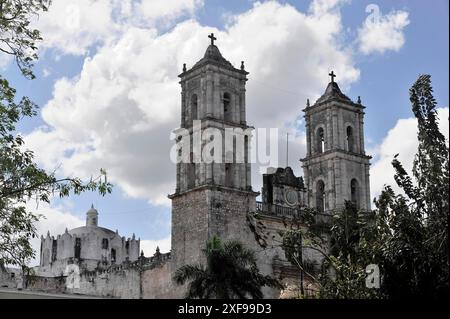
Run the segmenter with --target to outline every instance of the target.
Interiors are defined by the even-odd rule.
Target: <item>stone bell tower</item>
[[[359,97],[356,103],[342,93],[338,85],[334,80],[335,74],[330,72],[331,80],[322,96],[318,99],[314,105],[310,105],[308,100],[307,107],[303,110],[306,124],[307,144],[307,156],[301,160],[303,164],[305,180],[308,191],[308,201],[310,207],[316,207],[319,211],[330,212],[343,207],[346,200],[354,201],[359,209],[366,210],[370,209],[370,187],[369,178],[370,156],[365,155],[364,142],[364,108]]]
[[[214,42],[216,38],[210,34],[211,42],[202,58],[190,70],[183,66],[183,72],[179,75],[181,87],[181,126],[176,132],[178,142],[182,139],[188,143],[177,143],[178,154],[176,192],[168,197],[172,200],[172,253],[175,269],[184,264],[198,263],[203,257],[202,250],[205,246],[207,240],[216,235],[224,239],[237,239],[242,240],[247,236],[245,215],[250,209],[254,210],[257,193],[251,189],[251,170],[248,155],[252,128],[247,125],[246,120],[245,87],[248,73],[244,68],[243,61],[238,69],[223,57]],[[206,152],[214,158],[208,162],[202,155]],[[207,148],[212,142],[216,147]],[[226,133],[233,130],[232,135]]]

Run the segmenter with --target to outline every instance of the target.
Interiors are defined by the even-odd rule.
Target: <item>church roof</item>
[[[235,68],[232,63],[225,59],[222,55],[218,47],[214,43],[215,38],[213,33],[208,36],[211,40],[211,44],[208,46],[202,59],[201,59],[189,70],[186,69],[186,65],[184,63],[183,72],[180,76],[182,76],[191,71],[199,68],[203,66],[208,64],[212,64],[227,68],[234,71],[246,74],[249,72],[245,71],[243,61],[240,68],[240,69]]]
[[[342,93],[337,83],[333,81],[328,84],[328,85],[324,93],[316,102],[317,103],[315,104],[324,102],[331,99],[335,99],[336,98],[344,101],[351,102],[353,103],[349,97]]]
[[[197,62],[194,66],[194,68],[209,63],[213,63],[222,65],[222,66],[234,68],[232,64],[222,56],[217,46],[213,44],[210,44],[207,49],[205,53],[203,58]]]

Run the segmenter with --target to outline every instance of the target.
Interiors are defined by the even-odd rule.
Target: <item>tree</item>
[[[261,288],[265,286],[281,288],[277,280],[260,273],[256,264],[256,259],[254,253],[250,250],[244,248],[242,244],[236,241],[230,241],[223,243],[215,236],[211,241],[207,242],[206,249],[203,250],[206,258],[206,267],[200,264],[196,265],[184,265],[177,270],[173,278],[180,286],[189,281],[186,298],[195,298],[206,299],[213,298],[226,299],[239,298],[244,299],[248,297],[257,298],[263,298]]]
[[[405,170],[396,155],[392,163],[395,170],[395,181],[405,194],[395,194],[391,187],[386,186],[379,198],[375,201],[378,215],[377,222],[379,229],[383,230],[380,235],[383,241],[382,258],[385,273],[384,288],[390,298],[409,297],[423,297],[430,298],[448,296],[449,290],[449,240],[448,236],[449,216],[449,150],[445,138],[439,129],[436,108],[437,104],[432,93],[431,79],[429,75],[421,75],[410,89],[410,99],[413,111],[418,123],[418,150],[413,163],[412,178]]]
[[[38,59],[37,51],[38,49],[36,43],[42,40],[39,30],[31,28],[30,24],[32,17],[38,16],[40,11],[47,11],[52,0],[0,0],[0,52],[12,56],[15,60],[18,67],[24,76],[30,79],[35,78],[32,69],[34,61]]]
[[[55,173],[48,173],[36,165],[33,161],[34,157],[33,152],[24,149],[24,140],[15,131],[17,123],[25,117],[31,117],[37,115],[37,105],[27,97],[17,98],[15,89],[11,87],[6,79],[0,76],[0,265],[18,265],[26,268],[27,261],[35,255],[29,240],[37,236],[36,232],[35,223],[41,216],[34,214],[26,209],[26,203],[31,200],[47,202],[55,195],[66,198],[70,193],[79,194],[88,190],[93,191],[98,190],[100,194],[104,195],[111,192],[112,186],[107,180],[106,172],[101,169],[99,175],[87,182],[75,177],[57,178]],[[33,61],[37,59],[37,51],[36,42],[41,40],[39,31],[30,28],[30,17],[46,10],[51,1],[45,0],[0,0],[0,52],[13,56],[22,74],[29,79],[33,79],[34,75],[32,71]]]
[[[343,210],[334,214],[330,222],[324,224],[318,221],[319,212],[309,209],[303,209],[301,218],[290,220],[291,229],[282,233],[283,241],[282,246],[288,260],[299,268],[300,272],[305,271],[301,257],[301,249],[312,249],[324,256],[320,275],[306,273],[319,287],[319,297],[326,298],[441,298],[448,297],[449,291],[449,149],[445,137],[439,130],[436,108],[437,104],[432,94],[431,79],[429,75],[421,75],[410,89],[410,98],[412,109],[418,124],[418,149],[413,163],[412,178],[406,171],[396,155],[392,162],[395,172],[394,178],[397,184],[402,190],[404,194],[396,194],[391,186],[385,186],[380,196],[374,201],[376,209],[368,212],[358,211],[351,202],[346,202]],[[366,287],[366,267],[371,264],[378,265],[381,276],[380,289]],[[267,235],[258,234],[257,238],[267,238]]]

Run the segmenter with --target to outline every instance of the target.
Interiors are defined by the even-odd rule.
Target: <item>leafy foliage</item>
[[[320,222],[319,213],[308,208],[303,211],[301,218],[290,220],[291,229],[282,233],[283,242],[282,247],[288,260],[299,268],[300,272],[305,271],[302,249],[311,249],[319,253],[323,258],[321,272],[317,275],[311,272],[306,273],[319,287],[319,297],[324,298],[442,298],[449,295],[449,240],[448,236],[449,216],[449,147],[443,134],[439,131],[435,100],[432,94],[431,80],[429,75],[421,75],[410,89],[410,98],[412,109],[418,124],[418,149],[413,163],[412,178],[406,171],[396,155],[392,162],[395,172],[394,178],[397,184],[402,190],[404,194],[396,194],[391,186],[386,186],[375,202],[376,210],[368,212],[358,211],[353,203],[347,201],[343,210],[333,215],[332,221]],[[381,277],[380,289],[366,287],[366,267],[371,264],[379,266]],[[254,227],[254,231],[264,232],[264,229]],[[260,238],[268,236],[259,234]]]
[[[25,77],[33,79],[34,75],[32,71],[33,62],[38,59],[37,50],[37,42],[42,40],[39,30],[31,28],[31,19],[37,16],[40,11],[47,11],[52,0],[0,0],[0,52],[14,57],[17,65]]]
[[[75,177],[57,178],[55,172],[49,173],[35,165],[33,152],[25,149],[24,142],[21,136],[16,133],[16,124],[25,117],[31,117],[37,114],[37,105],[31,101],[28,97],[16,98],[16,90],[12,88],[4,77],[0,76],[0,265],[8,264],[21,266],[26,270],[26,262],[35,255],[29,240],[37,236],[35,222],[39,220],[40,216],[27,211],[25,204],[31,200],[47,202],[55,195],[62,197],[68,196],[72,193],[79,194],[85,191],[98,191],[102,195],[112,192],[112,185],[108,182],[106,172],[101,168],[99,175],[87,182]],[[46,11],[51,2],[50,0],[0,0],[0,52],[13,57],[22,75],[29,79],[35,79],[32,69],[34,61],[38,59],[36,43],[42,40],[39,30],[31,28],[31,19],[38,16],[39,12]]]
[[[196,265],[184,265],[177,270],[174,276],[175,281],[181,285],[190,280],[188,287],[186,298],[195,298],[206,299],[213,298],[226,299],[239,298],[243,299],[248,297],[257,298],[263,298],[261,287],[265,286],[274,287],[281,287],[277,280],[260,273],[256,264],[256,259],[253,251],[244,248],[242,244],[236,241],[230,241],[223,243],[215,236],[211,241],[207,242],[206,249],[203,250],[206,258],[206,267],[200,264]]]

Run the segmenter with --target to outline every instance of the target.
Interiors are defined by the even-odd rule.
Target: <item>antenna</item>
[[[289,133],[286,133],[287,137],[286,142],[286,167],[288,167],[288,153],[289,155],[288,151],[288,149],[289,143],[288,145],[289,137]]]

